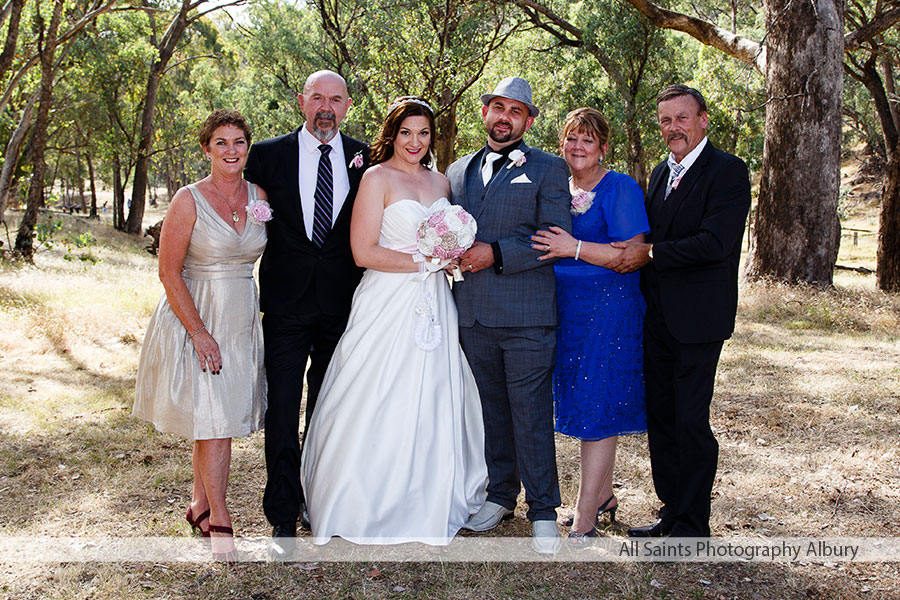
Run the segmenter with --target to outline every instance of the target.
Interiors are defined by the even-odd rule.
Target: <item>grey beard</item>
[[[323,143],[327,143],[336,135],[338,131],[337,127],[330,129],[320,129],[314,125],[312,132],[315,138]]]
[[[336,115],[332,112],[320,111],[314,117],[312,132],[315,138],[324,143],[328,142],[337,134],[338,130]],[[324,129],[318,128],[317,123],[320,120],[325,120],[328,119],[335,123],[334,128]]]

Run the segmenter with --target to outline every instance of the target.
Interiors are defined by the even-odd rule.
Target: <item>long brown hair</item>
[[[434,115],[428,104],[421,98],[410,96],[397,97],[392,104],[378,137],[371,146],[370,155],[372,166],[386,161],[392,157],[394,152],[393,145],[403,121],[409,116],[424,116],[428,121],[431,136],[431,140],[428,148],[419,162],[427,168],[431,168],[433,162],[432,149],[434,144],[435,128]]]

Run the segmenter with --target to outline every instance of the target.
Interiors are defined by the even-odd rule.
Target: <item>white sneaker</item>
[[[471,515],[467,522],[462,525],[463,529],[479,532],[488,531],[495,528],[501,521],[512,517],[514,511],[488,500],[475,514]]]
[[[538,520],[533,522],[533,526],[532,549],[539,554],[546,555],[554,555],[560,550],[561,541],[555,520]]]

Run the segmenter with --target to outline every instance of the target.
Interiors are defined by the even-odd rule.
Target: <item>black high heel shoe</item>
[[[617,497],[613,495],[605,501],[598,509],[598,520],[603,513],[609,513],[609,523],[611,524],[616,522],[616,513],[618,506]],[[616,505],[611,507],[608,506],[614,500],[616,501]]]
[[[618,506],[617,502],[615,506],[609,507],[609,505],[612,501],[617,500],[615,495],[611,495],[598,509],[597,516],[597,520],[605,513],[609,513],[609,524],[616,522],[616,513]],[[560,524],[567,527],[571,527],[574,522],[574,514],[570,514],[560,522]]]

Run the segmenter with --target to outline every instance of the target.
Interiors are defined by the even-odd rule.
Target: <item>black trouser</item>
[[[263,317],[265,360],[268,387],[265,420],[265,449],[267,480],[263,501],[265,515],[271,524],[295,523],[299,518],[300,505],[304,498],[300,482],[301,445],[298,432],[304,373],[306,377],[307,391],[304,433],[308,427],[328,364],[347,323],[348,315],[330,316],[319,313],[301,316],[276,315],[267,313]]]
[[[658,306],[648,303],[644,332],[644,363],[649,447],[652,471],[656,493],[666,507],[660,516],[672,530],[673,537],[709,536],[710,498],[717,468],[718,444],[709,425],[709,414],[717,365],[723,342],[688,344],[678,342],[672,335]]]

